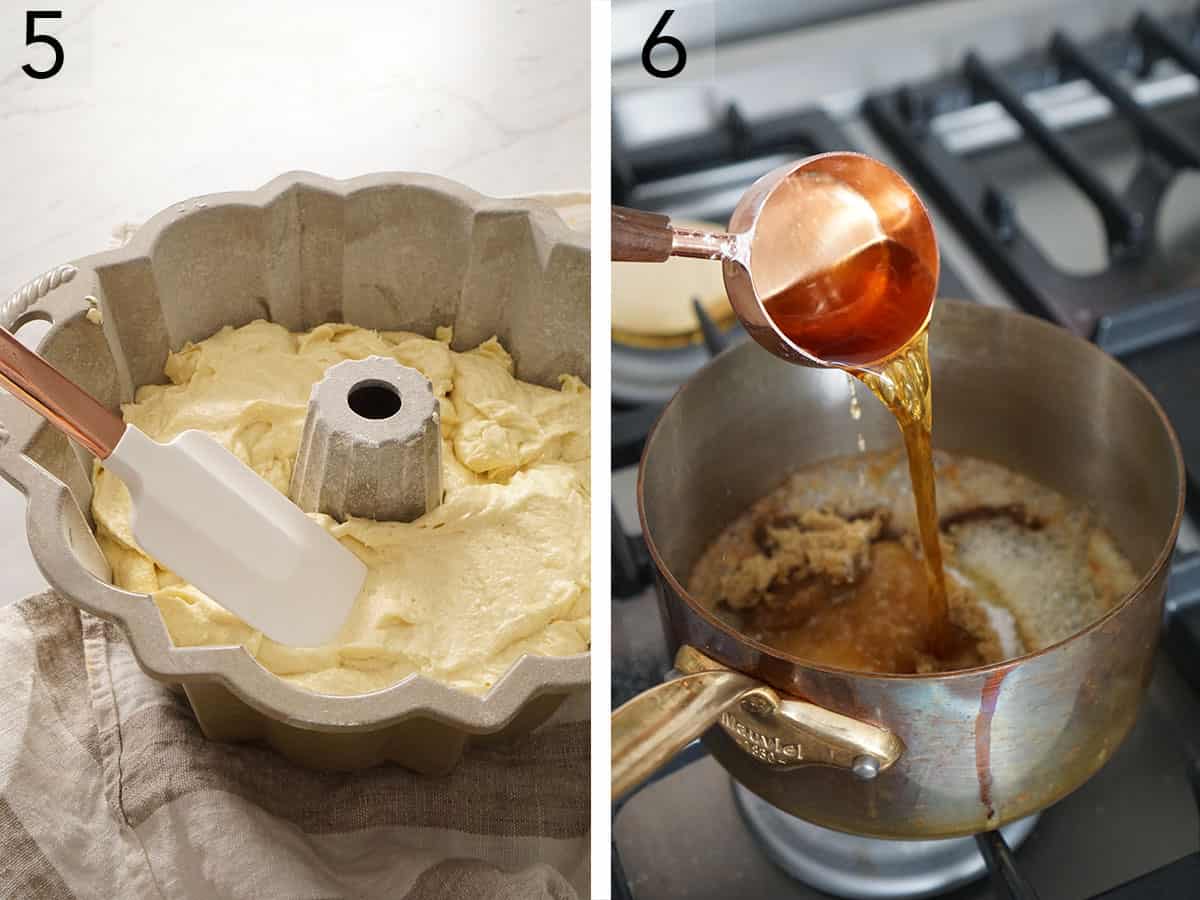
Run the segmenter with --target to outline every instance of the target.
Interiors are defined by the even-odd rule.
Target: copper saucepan
[[[1078,787],[1106,762],[1131,728],[1148,681],[1160,627],[1167,570],[1183,511],[1184,469],[1178,442],[1160,407],[1136,378],[1098,348],[1032,316],[977,305],[942,301],[932,317],[931,342],[937,447],[990,459],[1093,506],[1141,575],[1136,589],[1101,619],[1055,646],[999,664],[946,674],[899,676],[872,675],[809,664],[746,638],[700,605],[684,587],[701,552],[731,521],[798,467],[853,452],[860,430],[873,448],[897,443],[896,423],[880,404],[865,404],[858,422],[847,411],[845,374],[790,365],[748,342],[716,358],[678,392],[647,439],[637,493],[643,530],[655,566],[664,625],[681,677],[642,694],[613,715],[614,793],[623,793],[700,734],[712,755],[744,786],[789,813],[832,829],[887,838],[939,838],[987,831],[1042,809]]]

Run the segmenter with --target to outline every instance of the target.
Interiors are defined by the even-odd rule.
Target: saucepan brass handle
[[[674,663],[681,676],[641,694],[618,709],[612,716],[612,794],[614,801],[630,791],[715,723],[720,725],[739,747],[769,767],[786,770],[802,765],[828,765],[847,769],[867,780],[890,767],[904,751],[901,740],[889,731],[800,700],[783,698],[770,687],[745,674],[724,667],[693,648],[684,645]]]

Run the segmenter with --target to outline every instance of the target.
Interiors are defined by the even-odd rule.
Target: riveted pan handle
[[[741,749],[769,767],[784,770],[803,765],[827,765],[846,769],[867,781],[891,766],[903,752],[903,743],[890,731],[800,700],[784,698],[757,679],[724,667],[693,648],[684,645],[674,661],[681,676],[641,694],[618,709],[612,716],[612,794],[614,801],[633,789],[714,724],[722,727]]]
[[[614,801],[639,785],[681,750],[715,724],[727,709],[754,694],[771,690],[752,678],[732,671],[705,671],[679,677],[651,689],[632,699],[612,715],[612,794]]]

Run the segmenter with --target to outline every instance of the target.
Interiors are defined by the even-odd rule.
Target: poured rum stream
[[[937,657],[947,657],[965,637],[950,621],[938,525],[932,449],[932,413],[928,337],[921,298],[929,297],[935,287],[933,274],[904,246],[891,240],[872,243],[818,276],[800,280],[764,301],[764,309],[788,338],[820,359],[830,362],[862,381],[896,418],[906,449],[922,549],[931,622],[938,623],[928,636],[928,650]],[[887,351],[912,334],[912,338],[899,351],[887,356]]]

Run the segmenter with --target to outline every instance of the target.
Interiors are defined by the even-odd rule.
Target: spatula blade
[[[141,548],[163,565],[273,640],[296,646],[317,646],[333,640],[348,616],[366,577],[366,566],[311,518],[204,432],[187,431],[163,445],[130,425],[115,450],[102,464],[125,482],[132,499],[132,531]]]

